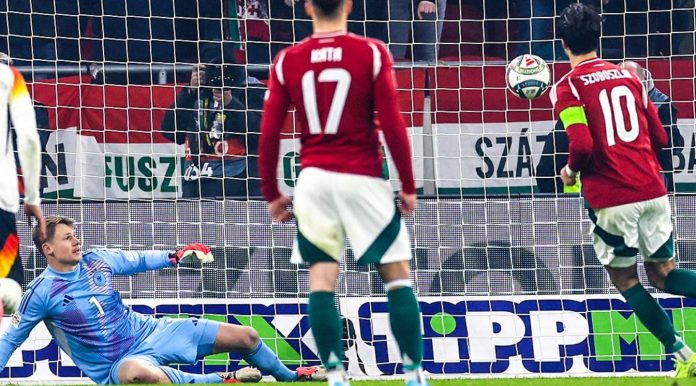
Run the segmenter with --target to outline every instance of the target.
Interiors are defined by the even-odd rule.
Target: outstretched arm
[[[196,261],[203,263],[212,262],[213,257],[208,247],[202,244],[190,244],[175,251],[159,251],[155,250],[145,251],[126,251],[118,249],[108,249],[94,250],[91,252],[96,254],[112,268],[114,274],[123,274],[130,275],[150,270],[154,270],[173,266],[179,263],[186,263]]]

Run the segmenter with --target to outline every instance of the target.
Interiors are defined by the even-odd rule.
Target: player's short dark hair
[[[311,0],[312,4],[314,8],[315,12],[318,12],[318,16],[322,18],[333,18],[337,16],[341,8],[344,4],[346,0]]]
[[[74,223],[74,220],[68,217],[60,216],[49,216],[45,218],[46,224],[46,237],[42,240],[39,234],[39,229],[38,224],[33,228],[32,233],[32,239],[34,244],[39,252],[43,254],[42,249],[42,245],[46,242],[51,240],[55,236],[55,232],[57,225],[62,224],[73,227]]]
[[[561,13],[557,25],[557,36],[562,39],[573,54],[580,55],[592,52],[598,49],[601,30],[601,16],[591,7],[581,3],[574,3],[567,6]]]

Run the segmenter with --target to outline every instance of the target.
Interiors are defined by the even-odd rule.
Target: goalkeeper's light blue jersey
[[[0,338],[0,371],[4,369],[12,353],[24,342],[35,325],[43,320],[52,336],[61,348],[88,377],[98,384],[108,383],[110,370],[115,361],[127,354],[150,334],[156,328],[156,319],[134,312],[122,302],[120,295],[113,287],[113,275],[135,273],[172,266],[168,251],[127,251],[107,249],[84,251],[82,260],[73,272],[59,273],[48,267],[30,284],[13,319],[12,324]]]

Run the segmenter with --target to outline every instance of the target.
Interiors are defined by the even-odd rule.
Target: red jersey
[[[276,57],[270,71],[269,89],[261,125],[260,154],[259,166],[264,197],[270,202],[280,196],[276,178],[280,133],[288,108],[293,104],[297,114],[301,139],[301,167],[316,167],[330,171],[378,177],[382,176],[382,152],[375,120],[377,117],[392,155],[402,183],[402,192],[415,193],[410,148],[405,125],[400,113],[391,56],[380,41],[342,32],[326,34],[315,34],[295,46],[283,50]]]
[[[667,143],[666,134],[654,105],[649,99],[642,83],[629,71],[598,58],[582,62],[557,82],[551,90],[551,100],[565,127],[569,138],[569,155],[568,168],[581,174],[583,193],[591,208],[598,209],[642,201],[664,196],[666,192],[656,155]]]

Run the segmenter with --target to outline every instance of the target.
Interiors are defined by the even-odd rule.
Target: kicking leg
[[[641,219],[639,225],[641,252],[645,259],[646,272],[651,284],[656,288],[672,294],[696,298],[696,272],[689,270],[677,268],[674,260],[675,254],[674,242],[672,233],[673,229],[670,204],[666,197],[651,201],[650,210]]]
[[[692,298],[696,298],[696,272],[689,270],[676,268],[676,264],[673,259],[665,262],[645,262],[646,272],[651,284],[655,287],[671,294],[684,296]]]
[[[665,291],[672,294],[695,298],[696,296],[696,272],[689,270],[676,268],[675,260],[670,260],[663,262],[645,262],[646,272],[650,282],[654,287]],[[696,373],[696,358],[692,350],[683,342],[679,339],[678,346],[674,349],[674,354],[677,359],[677,377],[693,376],[692,373]],[[690,369],[694,366],[694,370]]]
[[[635,313],[638,318],[648,329],[665,347],[668,352],[673,352],[678,359],[682,360],[686,360],[690,358],[693,353],[684,343],[675,330],[668,316],[664,310],[639,282],[636,266],[635,264],[629,267],[623,268],[606,267],[612,281],[616,287],[622,294]]]
[[[420,309],[415,295],[412,290],[409,275],[409,261],[404,261],[378,265],[378,270],[383,279],[387,293],[390,322],[392,331],[401,352],[404,371],[408,385],[427,385],[423,375],[421,364],[422,360],[423,342],[421,331],[421,322]]]

